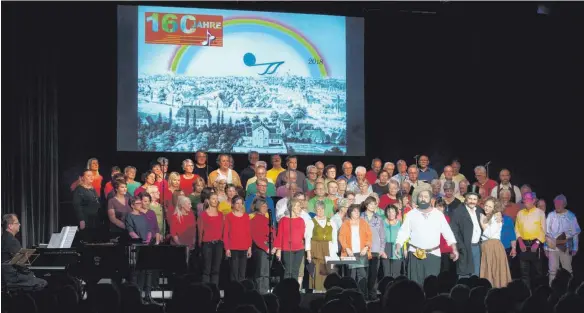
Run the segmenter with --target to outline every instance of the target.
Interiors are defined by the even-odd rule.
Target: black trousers
[[[519,263],[519,258],[518,256],[514,257],[514,258],[510,256],[511,248],[506,248],[508,249],[505,249],[507,255],[509,266],[511,273],[511,275],[513,279],[521,277],[521,273]]]
[[[254,245],[253,250],[253,261],[255,265],[254,278],[257,288],[258,292],[263,295],[269,291],[269,274],[270,270],[269,263],[269,255],[265,251]]]
[[[386,258],[388,259],[381,259],[381,264],[382,262],[384,276],[388,276],[391,277],[396,278],[401,275],[402,264],[402,260],[400,259],[392,259]]]
[[[300,250],[296,251],[281,251],[281,260],[285,267],[284,274],[284,278],[293,278],[297,279],[299,274],[300,264],[302,262],[304,254],[304,250]]]
[[[540,253],[542,249],[539,249],[535,252],[531,252],[529,245],[526,252],[520,252],[519,256],[521,277],[526,284],[531,287],[531,283],[535,280],[532,279],[543,275],[543,271],[541,257]],[[533,271],[534,275],[531,275]]]
[[[203,242],[202,247],[203,268],[202,271],[202,283],[212,283],[219,287],[219,276],[220,272],[221,262],[223,258],[223,252],[224,246],[222,241],[215,241],[211,242]]]
[[[412,252],[408,252],[408,262],[409,266],[408,273],[408,278],[414,281],[423,286],[425,278],[431,275],[437,276],[440,272],[441,262],[441,258],[428,252],[425,259],[421,260],[414,256]]]
[[[367,280],[367,284],[368,296],[370,299],[374,299],[377,297],[377,293],[376,284],[379,271],[380,261],[379,253],[371,253],[372,257],[369,261]]]
[[[365,295],[369,295],[368,291],[367,272],[367,268],[363,267],[359,268],[354,268],[349,270],[350,274],[350,278],[351,276],[357,283],[362,294]]]
[[[442,253],[441,256],[441,261],[440,272],[447,272],[456,273],[456,264],[452,260],[450,257],[450,253]]]
[[[246,269],[247,261],[247,250],[231,250],[230,265],[230,279],[233,281],[240,281],[245,280]]]

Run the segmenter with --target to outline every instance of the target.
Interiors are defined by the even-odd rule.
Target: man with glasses
[[[1,276],[3,282],[9,286],[28,287],[34,290],[38,290],[44,288],[47,284],[46,280],[36,278],[32,272],[26,268],[19,265],[14,265],[8,264],[21,249],[21,244],[15,236],[20,230],[21,225],[16,214],[5,214],[2,218],[1,260],[2,264]]]
[[[307,192],[309,192],[313,191],[315,187],[318,174],[318,172],[317,168],[313,165],[309,165],[306,170],[307,175],[306,182],[307,188]]]
[[[246,195],[255,194],[258,192],[258,179],[266,179],[267,183],[266,192],[267,196],[270,197],[276,196],[276,191],[275,184],[267,178],[266,171],[265,162],[259,160],[256,164],[255,177],[249,179],[247,183]]]
[[[353,176],[353,166],[351,162],[347,161],[343,163],[342,166],[343,175],[340,176],[336,179],[340,179],[342,178],[346,180],[348,184],[354,181],[356,181],[356,178],[354,174]]]
[[[541,252],[545,244],[546,232],[546,217],[544,212],[535,206],[536,197],[534,192],[526,192],[522,197],[525,208],[518,212],[516,219],[515,229],[517,240],[520,250],[519,256],[522,279],[530,286],[533,277],[530,274],[533,269],[537,277],[542,276],[543,272],[541,257]]]
[[[366,172],[367,172],[366,168],[362,166],[358,166],[355,171],[355,173],[356,179],[352,182],[348,183],[347,187],[347,191],[348,190],[352,191],[357,194],[360,193],[360,186],[365,180],[366,182]],[[369,185],[368,189],[367,194],[369,194],[373,192],[371,186]]]
[[[459,161],[457,160],[453,160],[451,164],[452,169],[453,171],[453,175],[452,179],[457,183],[459,183],[467,178],[462,174],[460,173],[461,165]],[[439,179],[444,179],[445,177],[444,172]]]
[[[268,183],[267,179],[265,177],[256,179],[256,186],[257,192],[254,194],[250,194],[246,197],[245,202],[245,207],[248,214],[253,212],[253,206],[255,197],[264,197],[269,209],[273,225],[276,225],[276,214],[274,214],[274,203],[271,197],[269,197],[267,193]]]

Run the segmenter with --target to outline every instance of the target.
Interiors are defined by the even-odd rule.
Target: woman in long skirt
[[[325,292],[324,281],[327,275],[332,272],[331,267],[326,265],[325,257],[336,256],[338,244],[337,235],[337,230],[335,226],[325,214],[325,205],[324,201],[317,201],[315,205],[316,216],[306,225],[306,235],[305,242],[308,262],[314,264],[314,277],[311,277],[310,284],[311,288],[316,292]]]
[[[488,279],[494,288],[499,288],[506,287],[511,280],[511,275],[507,257],[504,247],[500,241],[502,225],[502,214],[503,208],[500,202],[495,197],[488,197],[484,203],[484,208],[486,215],[482,215],[480,222],[483,231],[481,249],[481,256],[480,277]]]

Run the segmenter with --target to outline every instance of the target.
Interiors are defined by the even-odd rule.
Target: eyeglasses
[[[134,202],[135,205],[142,205],[142,202]]]
[[[11,223],[13,225],[19,225],[20,227],[21,223],[17,222]]]
[[[257,187],[267,187],[267,185],[263,185],[259,184],[261,185],[257,185]]]

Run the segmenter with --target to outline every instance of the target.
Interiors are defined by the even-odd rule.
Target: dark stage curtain
[[[7,13],[2,20],[3,35],[2,42],[7,48],[2,56],[2,171],[1,206],[2,214],[17,213],[21,223],[21,236],[23,247],[29,247],[43,243],[48,243],[51,234],[58,231],[58,141],[57,96],[59,60],[59,36],[53,36],[50,15],[43,15],[41,8],[19,6],[7,6]],[[28,15],[32,23],[23,23],[21,18]]]

